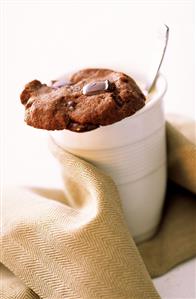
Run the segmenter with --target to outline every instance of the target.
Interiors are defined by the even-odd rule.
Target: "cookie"
[[[20,96],[21,102],[25,107],[25,120],[27,124],[36,128],[51,130],[61,130],[66,129],[78,132],[83,132],[92,130],[102,126],[110,125],[132,115],[145,105],[145,97],[140,89],[132,78],[123,73],[114,71],[107,69],[96,69],[94,68],[81,70],[75,73],[67,79],[57,80],[52,81],[50,86],[43,84],[37,80],[32,81],[26,85]]]

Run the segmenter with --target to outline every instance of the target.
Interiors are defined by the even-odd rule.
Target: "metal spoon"
[[[152,82],[147,88],[148,95],[151,91],[152,91],[156,83],[157,78],[159,74],[160,69],[164,58],[168,43],[169,35],[169,28],[165,23],[164,26],[164,32],[165,33],[161,34],[161,46],[163,46],[163,50],[162,52],[161,59],[158,66],[157,70],[155,74],[155,76]],[[162,44],[163,42],[163,45]]]

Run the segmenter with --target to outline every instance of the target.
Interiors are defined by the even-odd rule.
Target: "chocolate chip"
[[[85,130],[89,131],[92,130],[93,130],[99,127],[98,125],[91,124],[87,124]]]
[[[92,124],[88,124],[82,125],[84,124],[74,123],[70,122],[68,126],[68,129],[75,132],[83,132],[93,130],[97,128],[99,126],[97,125]]]
[[[108,91],[114,91],[116,88],[116,86],[114,82],[107,81],[109,82],[108,87]]]
[[[67,104],[68,109],[71,111],[73,111],[75,109],[76,103],[77,102],[72,101],[68,101]]]
[[[112,97],[116,104],[120,107],[124,106],[123,105],[123,103],[121,98],[117,93],[113,93],[115,94],[112,94]]]
[[[76,123],[70,123],[68,128],[73,131],[79,132],[84,131],[84,127],[86,126]]]
[[[83,94],[89,96],[87,95],[92,95],[96,94],[100,92],[107,91],[109,91],[110,85],[110,84],[109,80],[99,80],[101,81],[97,81],[89,83],[85,85],[84,86],[82,90]]]
[[[71,83],[67,80],[53,80],[52,82],[51,80],[52,88],[56,89],[60,88],[64,86],[69,86]]]

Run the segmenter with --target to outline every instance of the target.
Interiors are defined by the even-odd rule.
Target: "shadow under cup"
[[[50,133],[57,144],[67,151],[92,163],[99,168],[112,177],[119,191],[126,220],[130,231],[136,242],[141,242],[153,236],[157,229],[160,220],[165,193],[166,185],[166,150],[165,121],[163,105],[163,99],[167,86],[165,79],[161,74],[157,81],[155,89],[144,107],[132,116],[131,116],[111,125],[105,126],[92,131],[82,133],[72,132],[68,130],[56,131]]]

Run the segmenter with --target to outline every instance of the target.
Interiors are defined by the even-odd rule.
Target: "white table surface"
[[[170,40],[167,54],[162,71],[167,78],[169,87],[165,101],[166,112],[170,112],[195,118],[194,102],[193,27],[193,1],[160,1],[62,1],[1,1],[1,69],[0,67],[2,82],[0,92],[1,92],[2,154],[3,175],[4,183],[38,185],[42,187],[61,188],[61,179],[56,163],[48,151],[46,140],[47,136],[46,132],[25,126],[23,122],[23,108],[19,102],[19,94],[24,84],[30,80],[36,78],[46,82],[70,70],[88,66],[108,66],[131,73],[136,68],[147,73],[150,63],[150,54],[153,50],[152,43],[156,27],[161,23],[167,23],[170,28]],[[177,298],[196,299],[196,290],[194,284],[196,277],[196,260],[191,260],[177,267],[161,277],[154,280],[155,285],[162,297],[166,299]]]

